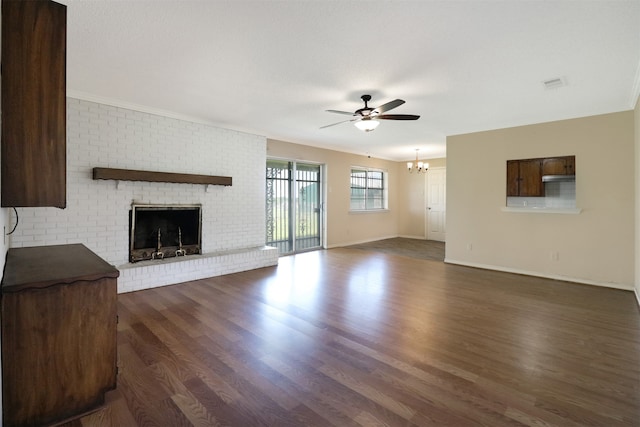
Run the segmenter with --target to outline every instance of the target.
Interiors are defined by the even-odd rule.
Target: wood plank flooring
[[[429,240],[398,237],[380,240],[349,246],[348,249],[361,249],[411,257],[419,259],[425,259],[439,261],[444,261],[445,257],[445,242]]]
[[[614,290],[457,266],[389,254],[344,248],[305,253],[281,258],[278,266],[154,289],[119,295],[118,356],[119,369],[118,386],[103,409],[65,425],[69,427],[94,426],[563,426],[640,426],[640,313],[632,292]]]

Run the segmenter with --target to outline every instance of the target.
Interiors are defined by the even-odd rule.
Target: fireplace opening
[[[130,213],[130,247],[129,258],[132,263],[144,260],[159,259],[197,254],[201,254],[201,205],[143,205],[133,204]]]

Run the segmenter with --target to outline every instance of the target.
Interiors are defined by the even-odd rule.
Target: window
[[[355,211],[378,210],[382,210],[387,208],[387,200],[386,173],[382,171],[363,168],[351,168],[350,186],[351,190],[350,199],[350,210]]]

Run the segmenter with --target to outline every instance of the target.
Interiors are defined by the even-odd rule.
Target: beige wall
[[[9,220],[10,218],[9,209],[5,208],[0,208],[0,224],[3,229],[3,238],[0,244],[0,271],[4,271],[4,267],[6,258],[6,254],[9,247],[8,240],[11,236],[6,236],[6,233],[10,231],[10,225]],[[2,108],[0,104],[0,112]],[[0,189],[1,187],[1,181],[0,183]],[[0,409],[1,407],[1,401],[0,403]],[[1,120],[1,113],[0,118]]]
[[[635,247],[636,251],[635,262],[635,292],[640,305],[640,98],[638,98],[634,111],[634,135],[635,157],[635,194],[636,198],[635,209]]]
[[[398,189],[399,163],[341,152],[274,140],[267,140],[267,157],[312,162],[326,165],[326,171],[324,184],[326,193],[326,216],[328,225],[325,247],[334,247],[398,236],[398,220],[399,216]],[[384,212],[370,213],[349,213],[350,189],[350,166],[361,166],[381,169],[388,172],[389,182],[389,210]]]
[[[426,194],[425,175],[413,173],[409,174],[406,170],[406,162],[399,162],[398,167],[398,182],[400,190],[398,194],[399,218],[399,235],[403,237],[417,238],[426,239],[426,224],[425,220],[426,206]],[[430,169],[437,168],[446,167],[446,158],[423,160],[429,163]]]
[[[425,174],[409,174],[406,169],[406,162],[396,162],[372,158],[342,152],[275,140],[267,140],[267,157],[278,158],[326,164],[327,174],[325,185],[327,193],[327,220],[328,226],[326,247],[333,247],[399,236],[426,239],[425,220]],[[349,212],[349,175],[351,166],[363,166],[383,169],[389,172],[389,212],[358,214]],[[432,167],[446,167],[446,158],[424,159]]]
[[[4,267],[6,258],[6,254],[9,248],[9,244],[10,236],[6,236],[7,232],[11,231],[11,227],[10,220],[11,215],[8,208],[0,208],[0,225],[3,230],[3,237],[0,241],[0,271],[4,272]],[[3,107],[0,104],[0,113]],[[0,403],[0,410],[1,408],[1,401]],[[1,181],[0,183],[0,189],[1,187]],[[0,118],[1,120],[1,113]],[[1,273],[0,276],[1,279]],[[1,391],[0,394],[1,397]]]
[[[450,262],[608,286],[632,289],[634,282],[634,222],[635,218],[634,159],[634,111],[623,112],[463,135],[447,137],[447,233],[446,260]],[[506,161],[510,159],[547,157],[559,155],[576,155],[576,204],[584,210],[579,215],[501,212],[501,207],[505,206],[506,180]],[[556,262],[551,259],[552,250],[560,255]]]

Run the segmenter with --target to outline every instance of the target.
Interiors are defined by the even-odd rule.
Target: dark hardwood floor
[[[425,259],[439,261],[444,261],[445,257],[445,242],[429,240],[397,237],[348,246],[351,249],[360,249],[398,255],[407,256],[419,259]]]
[[[305,253],[281,258],[278,266],[154,289],[119,295],[118,353],[120,370],[117,389],[109,394],[106,407],[65,426],[69,427],[90,426],[563,426],[640,426],[640,315],[634,293],[457,266],[383,253],[344,248]]]

